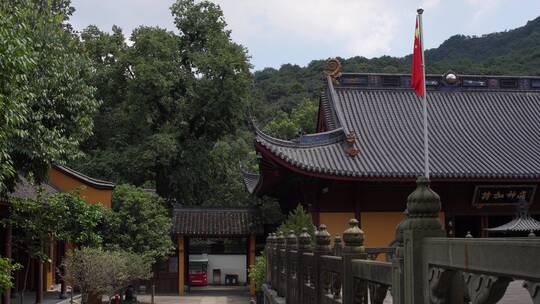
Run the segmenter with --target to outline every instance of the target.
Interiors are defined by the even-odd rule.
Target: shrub
[[[256,256],[255,264],[251,266],[249,274],[249,278],[255,282],[257,292],[258,291],[260,291],[262,287],[266,280],[266,278],[267,262],[266,255],[263,251],[263,254],[257,257]]]
[[[83,248],[69,252],[63,263],[66,273],[64,279],[69,283],[80,288],[82,295],[82,302],[87,303],[93,297],[99,297],[102,295],[106,295],[110,297],[130,285],[134,280],[141,279],[148,279],[151,275],[151,264],[152,260],[142,255],[132,253],[121,250],[105,250],[97,248]]]
[[[13,281],[12,272],[16,270],[20,269],[20,264],[12,263],[11,259],[5,258],[1,258],[0,256],[0,293],[1,293],[5,290],[13,287]]]

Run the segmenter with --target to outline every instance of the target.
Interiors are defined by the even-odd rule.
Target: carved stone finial
[[[344,249],[343,247],[344,252],[364,252],[364,248],[363,244],[364,240],[364,233],[359,227],[359,222],[355,219],[351,219],[349,222],[349,228],[343,232]]]
[[[324,75],[330,77],[335,84],[337,81],[336,79],[340,77],[342,73],[342,66],[340,61],[336,58],[331,58],[333,59],[330,59],[326,62],[328,70],[324,72]]]
[[[297,238],[293,230],[291,230],[290,229],[289,234],[286,238],[286,245],[288,249],[296,249],[297,247]]]
[[[536,237],[536,236],[533,230],[530,230],[530,234],[529,232],[528,237]]]
[[[276,245],[277,249],[284,249],[285,247],[285,238],[282,232],[278,232],[278,234],[276,238]]]
[[[343,246],[341,236],[338,234],[337,233],[334,239],[334,255],[339,256],[341,255]]]
[[[311,237],[309,233],[307,228],[302,228],[302,232],[298,238],[298,243],[299,249],[306,250],[310,249],[311,245]]]
[[[274,233],[270,233],[268,237],[267,238],[267,244],[271,246],[275,245],[274,244],[275,239],[275,235]]]
[[[473,238],[473,237],[470,231],[467,231],[465,238]]]
[[[330,252],[331,235],[328,233],[326,225],[322,224],[321,224],[318,229],[315,235],[316,246],[316,250]]]
[[[441,234],[442,237],[443,229],[439,219],[439,215],[441,204],[439,195],[432,190],[429,186],[429,181],[426,177],[422,176],[416,180],[417,188],[407,197],[407,208],[404,212],[405,216],[396,228],[396,234],[395,234],[397,246],[403,246],[404,241],[403,236],[403,232],[408,229],[423,230],[430,230]]]
[[[407,218],[403,224],[403,229],[424,230],[430,230],[439,232],[443,231],[442,226],[439,220],[439,213],[441,209],[441,203],[439,195],[432,190],[429,186],[429,181],[426,177],[422,176],[416,180],[417,188],[407,197]]]

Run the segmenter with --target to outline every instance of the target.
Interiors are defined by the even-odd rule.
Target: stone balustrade
[[[267,282],[263,287],[265,303],[302,304],[355,304],[382,303],[389,296],[394,304],[443,303],[464,303],[485,304],[496,303],[504,294],[509,283],[513,280],[524,280],[523,286],[529,294],[534,304],[540,304],[540,237],[518,238],[450,238],[446,237],[439,221],[440,197],[430,189],[428,180],[421,176],[417,181],[417,188],[408,198],[405,218],[396,229],[396,246],[389,248],[365,248],[363,232],[354,218],[349,221],[349,228],[343,232],[342,237],[336,236],[331,247],[331,237],[324,224],[317,228],[314,245],[306,229],[298,236],[291,231],[285,235],[281,233],[268,235],[266,247],[267,257]],[[386,261],[375,260],[381,254],[386,254]]]

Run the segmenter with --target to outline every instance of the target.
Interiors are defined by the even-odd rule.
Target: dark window
[[[401,85],[401,78],[398,76],[382,76],[382,86],[388,87],[392,86],[393,87],[397,87]]]
[[[518,88],[518,79],[501,79],[500,78],[499,83],[500,88],[506,89],[513,89]]]
[[[343,85],[367,85],[368,83],[368,77],[366,76],[342,76],[339,80],[340,84]]]
[[[426,79],[426,86],[438,86],[439,84],[438,80],[430,79]]]
[[[540,79],[532,79],[531,82],[531,87],[536,89],[540,89]]]
[[[463,86],[466,87],[486,87],[487,85],[487,81],[482,79],[464,79],[463,82]]]
[[[247,238],[229,238],[225,239],[217,238],[210,238],[206,239],[192,238],[189,243],[189,250],[190,254],[245,254],[247,249]]]

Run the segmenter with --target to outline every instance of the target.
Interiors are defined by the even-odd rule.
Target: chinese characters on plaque
[[[514,205],[523,200],[530,204],[536,190],[536,185],[489,185],[483,186],[476,186],[473,198],[473,205],[479,207],[487,205]]]

